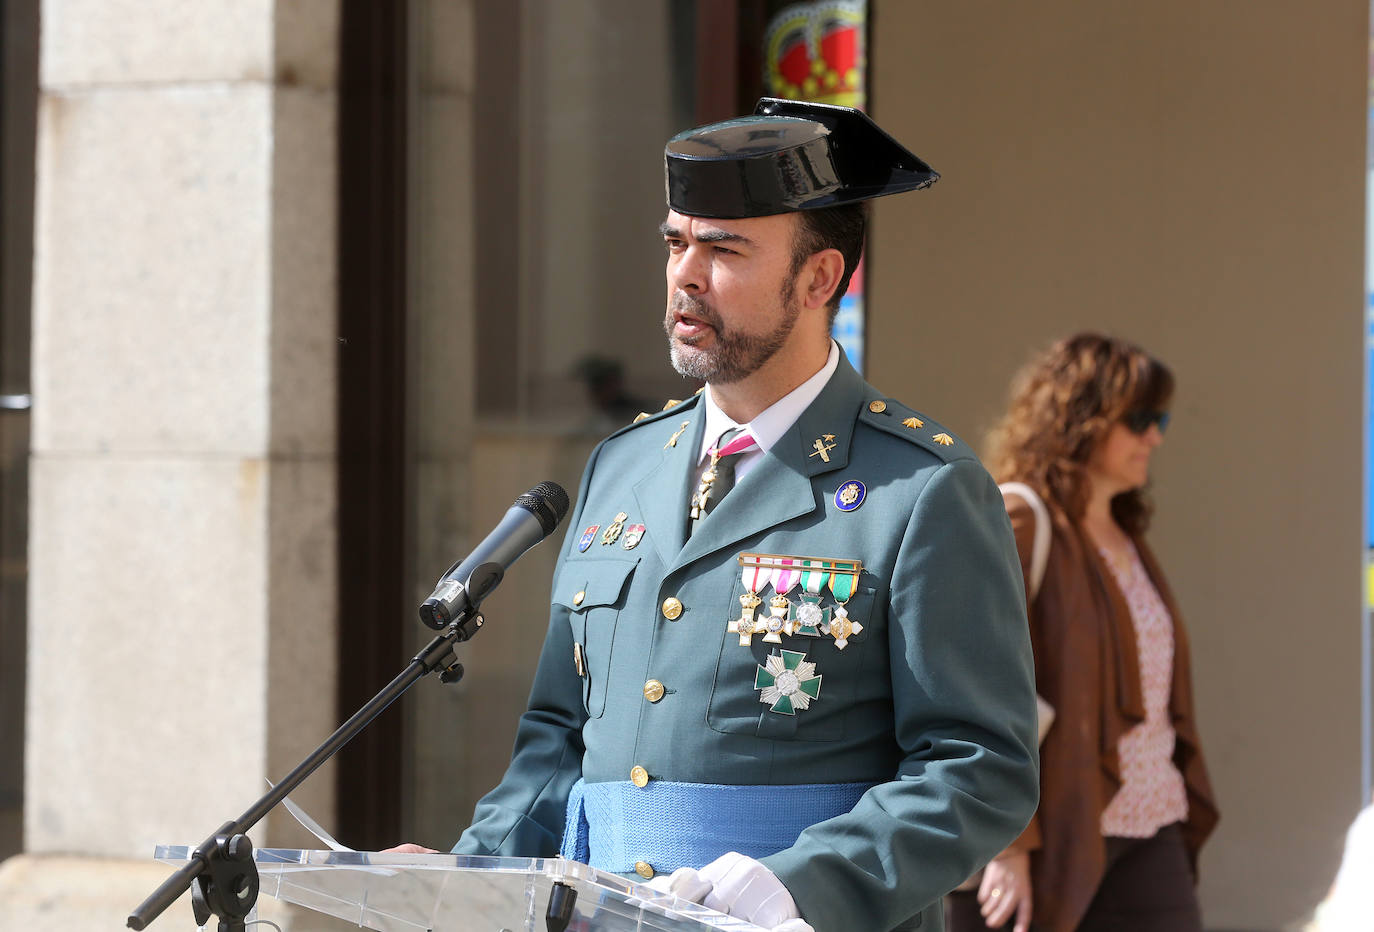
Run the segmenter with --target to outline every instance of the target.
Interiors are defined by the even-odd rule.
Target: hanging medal
[[[781,634],[784,630],[789,602],[783,595],[776,594],[770,601],[770,614],[760,620],[761,629],[764,633],[763,640],[768,643],[782,644]],[[780,565],[780,558],[775,556],[760,556],[758,560],[767,576],[768,581],[773,584],[776,592],[779,576],[783,571]]]
[[[820,636],[822,627],[829,625],[831,609],[822,607],[822,593],[829,579],[829,573],[826,569],[824,561],[808,559],[801,561],[801,571],[799,575],[802,591],[793,616],[794,634],[815,637]]]
[[[789,617],[792,604],[786,597],[799,581],[801,573],[800,563],[794,557],[774,557],[777,567],[773,580],[775,595],[770,601],[770,613],[782,620],[782,631],[789,636],[797,634],[798,625],[795,617]]]
[[[717,469],[721,458],[757,448],[757,442],[752,435],[739,427],[737,435],[727,443],[720,446],[713,446],[708,451],[709,461],[699,480],[699,485],[691,500],[689,516],[692,521],[699,520],[705,511],[712,494],[714,484],[718,476]]]
[[[818,699],[823,677],[816,674],[815,664],[805,660],[805,652],[784,650],[779,654],[769,654],[764,665],[757,665],[755,690],[761,690],[760,701],[770,705],[770,711],[791,715],[798,709],[806,710],[812,700]]]
[[[727,632],[738,634],[740,646],[750,646],[752,642],[752,634],[764,632],[763,623],[755,618],[755,612],[762,603],[762,599],[757,595],[758,590],[767,585],[771,574],[771,568],[752,562],[743,566],[741,579],[747,591],[740,596],[741,614],[727,623]]]
[[[711,493],[711,487],[716,478],[716,468],[721,455],[713,448],[710,452],[710,460],[708,465],[701,475],[698,488],[691,499],[689,515],[690,519],[695,521],[700,519]]]
[[[822,627],[823,632],[834,638],[837,649],[843,650],[847,646],[849,638],[863,632],[863,626],[858,622],[849,618],[845,606],[852,596],[858,576],[858,567],[848,561],[832,561],[830,565],[831,570],[830,587],[837,604],[828,625]]]

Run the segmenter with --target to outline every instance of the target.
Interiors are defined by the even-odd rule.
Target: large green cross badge
[[[807,710],[811,701],[818,698],[823,678],[815,673],[815,664],[805,660],[805,652],[783,650],[780,654],[770,654],[766,659],[766,664],[757,666],[755,689],[761,690],[760,702],[771,703],[771,711],[792,715],[798,709]]]

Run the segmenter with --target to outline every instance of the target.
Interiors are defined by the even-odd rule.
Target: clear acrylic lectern
[[[475,857],[446,854],[423,855],[268,848],[254,851],[262,893],[381,932],[546,932],[546,913],[556,882],[576,891],[568,932],[698,932],[766,932],[763,928],[569,860]],[[183,864],[195,846],[159,845],[154,857],[173,866]]]

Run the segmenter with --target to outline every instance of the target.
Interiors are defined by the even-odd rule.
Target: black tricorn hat
[[[810,102],[761,98],[753,115],[690,129],[671,138],[665,148],[666,189],[669,208],[685,215],[725,219],[743,218],[834,206],[926,187],[938,180],[939,174],[877,126],[864,112],[852,108]]]

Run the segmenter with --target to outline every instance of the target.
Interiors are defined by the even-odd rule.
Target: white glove
[[[801,918],[790,919],[772,928],[771,932],[814,932],[814,928]]]
[[[792,897],[780,880],[763,863],[735,852],[729,852],[701,869],[698,877],[712,886],[703,903],[707,907],[768,928],[783,927],[779,932],[803,932],[810,929],[809,925],[793,926],[787,920],[800,920],[799,912]]]
[[[695,869],[685,866],[668,875],[657,875],[647,882],[647,886],[664,893],[676,896],[694,903],[700,904],[705,896],[711,891],[712,885],[703,879]]]

